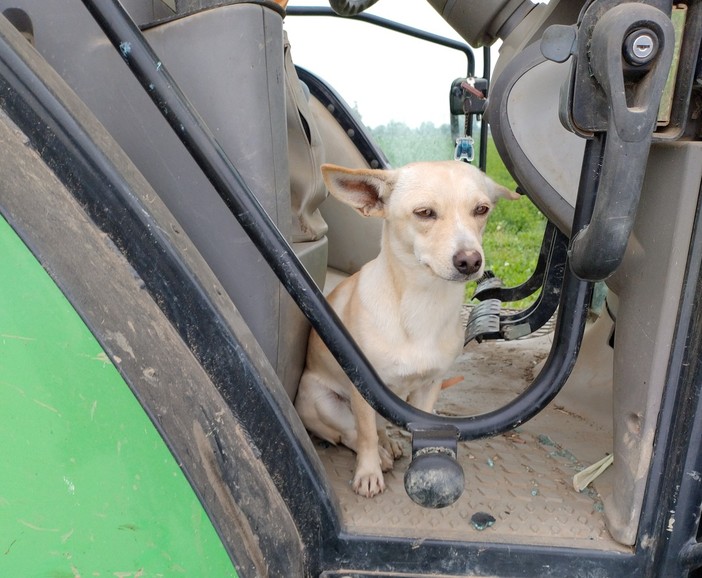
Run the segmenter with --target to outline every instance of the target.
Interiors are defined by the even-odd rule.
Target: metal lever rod
[[[658,9],[645,4],[625,3],[612,8],[603,15],[594,28],[591,40],[591,70],[606,95],[609,108],[608,128],[606,132],[604,158],[593,216],[589,224],[579,230],[575,230],[570,249],[571,268],[579,278],[592,281],[605,279],[617,269],[622,260],[633,225],[647,162],[652,133],[655,128],[660,101],[672,59],[674,42],[674,31],[670,19]]]

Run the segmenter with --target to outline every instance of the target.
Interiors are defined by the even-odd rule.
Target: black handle
[[[606,12],[594,27],[591,42],[591,71],[608,98],[609,116],[604,155],[593,216],[589,224],[574,233],[570,249],[570,261],[573,272],[581,279],[592,281],[602,280],[611,275],[621,263],[633,225],[647,162],[652,134],[655,128],[660,101],[672,60],[674,41],[674,31],[670,19],[658,9],[645,4],[627,3],[616,6]]]

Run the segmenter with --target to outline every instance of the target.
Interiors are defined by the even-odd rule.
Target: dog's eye
[[[427,208],[419,208],[414,210],[414,214],[421,219],[432,219],[436,218],[436,214],[433,209]]]
[[[490,207],[487,205],[478,205],[474,210],[474,215],[476,216],[480,216],[485,215],[490,211]]]

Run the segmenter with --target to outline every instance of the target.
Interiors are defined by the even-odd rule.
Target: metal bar
[[[526,298],[542,287],[546,275],[546,271],[554,245],[556,228],[550,221],[547,221],[537,262],[533,273],[525,282],[517,286],[511,287],[498,286],[489,286],[489,279],[485,288],[481,289],[480,282],[473,295],[472,298],[481,301],[488,299],[498,299],[504,302],[511,302]]]
[[[566,273],[554,347],[542,372],[528,389],[504,408],[483,415],[461,418],[438,416],[424,412],[406,403],[386,387],[346,330],[288,244],[218,144],[210,131],[186,98],[141,33],[117,0],[82,0],[85,5],[124,59],[147,92],[285,287],[359,391],[373,408],[389,421],[406,428],[412,423],[422,427],[456,427],[462,440],[489,436],[512,429],[537,414],[558,392],[572,370],[582,335],[591,286]],[[599,155],[586,154],[586,158],[597,157],[584,166],[583,175],[598,174]],[[586,178],[583,185],[589,190],[591,178]],[[586,223],[591,215],[586,215],[581,220]]]
[[[501,326],[519,325],[530,319],[542,319],[540,324],[531,323],[533,332],[540,327],[555,313],[559,299],[567,257],[567,251],[568,239],[564,234],[554,228],[557,233],[552,249],[545,267],[546,275],[539,296],[531,306],[521,311],[511,314],[501,316],[500,322]]]
[[[353,16],[341,16],[329,8],[317,7],[289,6],[286,10],[286,15],[295,16],[325,16],[339,18],[354,19],[391,30],[423,40],[463,52],[467,59],[467,77],[475,76],[475,56],[472,48],[467,44],[434,34],[370,14],[360,14]],[[481,121],[478,165],[482,172],[486,172],[488,129],[487,123]],[[490,47],[484,47],[483,77],[489,81],[491,64]]]
[[[324,553],[328,568],[338,568],[343,570],[328,570],[320,578],[371,578],[388,578],[393,577],[417,578],[421,576],[464,577],[490,576],[530,578],[561,577],[644,578],[644,574],[640,570],[640,562],[634,555],[616,550],[577,548],[533,543],[501,543],[491,540],[489,534],[477,539],[466,532],[462,538],[451,541],[427,538],[422,539],[421,547],[417,548],[417,539],[385,536],[378,540],[378,536],[342,534],[339,546]]]
[[[468,60],[467,76],[475,76],[475,57],[472,48],[467,44],[402,24],[380,17],[368,14],[360,14],[353,16],[341,16],[334,12],[331,8],[317,7],[290,6],[286,8],[286,16],[323,16],[356,20],[375,25],[426,41],[463,52]]]
[[[702,567],[702,544],[698,543],[690,544],[683,548],[680,553],[680,561],[682,566],[687,570],[696,570]]]
[[[483,115],[481,122],[479,150],[479,168],[486,173],[487,157],[488,125]],[[491,54],[489,45],[483,48],[483,78],[487,79],[488,87],[488,92],[487,97],[489,95],[491,72]]]

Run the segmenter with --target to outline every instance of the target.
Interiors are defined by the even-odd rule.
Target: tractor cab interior
[[[325,292],[374,257],[379,249],[380,221],[363,218],[328,196],[318,167],[325,162],[358,168],[386,168],[391,164],[351,106],[308,65],[295,59],[295,38],[285,30],[290,19],[365,18],[367,26],[385,25],[364,11],[376,2],[330,2],[332,9],[286,7],[270,0],[122,0],[124,31],[106,16],[111,2],[0,0],[0,12],[99,120],[173,216],[173,234],[187,236],[213,273],[219,294],[229,299],[257,342],[249,347],[272,369],[264,387],[291,402],[281,413],[315,481],[330,503],[340,535],[393,543],[439,543],[467,551],[483,543],[592,552],[612,563],[649,546],[644,533],[654,525],[655,475],[663,466],[655,450],[668,438],[659,438],[675,334],[679,327],[702,177],[699,64],[702,2],[579,0],[427,1],[464,39],[468,53],[501,42],[498,60],[480,73],[470,67],[461,84],[447,78],[453,115],[483,118],[474,163],[484,168],[486,139],[491,138],[520,190],[548,220],[535,271],[518,286],[507,287],[487,276],[465,308],[466,346],[450,374],[463,380],[443,393],[435,411],[416,423],[403,403],[387,400],[371,371],[360,370],[362,392],[392,424],[390,435],[404,447],[404,456],[386,476],[387,490],[372,500],[356,495],[349,485],[355,457],[350,450],[307,438],[291,408],[303,369],[310,324],[336,337],[308,280]],[[405,492],[404,475],[418,446],[433,435],[429,449],[444,457],[446,446],[458,449],[441,467],[460,465],[462,492],[439,508],[425,508]],[[218,155],[236,168],[228,182],[200,162],[199,129],[215,138]],[[221,191],[235,185],[250,192],[267,216],[258,221]],[[352,347],[339,340],[343,366],[363,367]],[[261,227],[266,218],[293,252],[286,254]],[[509,303],[535,295],[525,310],[510,309]],[[445,561],[438,568],[459,576],[459,562]],[[188,106],[198,113],[191,125],[182,120]],[[244,390],[223,393],[233,407]],[[395,23],[398,34],[417,34]]]

